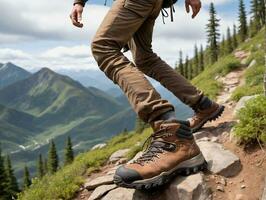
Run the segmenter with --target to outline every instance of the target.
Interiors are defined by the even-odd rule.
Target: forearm
[[[86,6],[85,5],[87,1],[88,0],[74,0],[74,5],[77,4],[81,4],[82,6]]]

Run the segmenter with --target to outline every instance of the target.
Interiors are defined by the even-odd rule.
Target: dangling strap
[[[171,0],[170,12],[171,18],[171,22],[173,22],[173,13],[175,13],[175,9],[173,3],[173,1]]]
[[[161,9],[162,16],[163,24],[165,24],[165,18],[169,17],[169,15],[166,9],[164,8]]]
[[[172,23],[174,19],[173,18],[173,13],[175,13],[175,8],[174,7],[173,0],[170,0],[170,13],[171,21]],[[169,17],[169,15],[166,9],[167,8],[162,8],[161,10],[162,16],[163,24],[165,24],[165,18]]]

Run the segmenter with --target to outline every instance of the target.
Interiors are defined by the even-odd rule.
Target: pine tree
[[[247,19],[246,15],[245,6],[243,0],[240,0],[239,3],[239,33],[240,39],[242,42],[247,38],[248,34]]]
[[[4,165],[4,160],[2,156],[1,145],[0,148],[0,199],[6,200],[4,199],[10,199],[10,196],[7,189],[7,185],[8,181],[6,171]]]
[[[219,55],[222,56],[226,55],[226,44],[225,37],[226,36],[222,35],[222,40],[220,44],[220,48]]]
[[[200,48],[199,59],[199,67],[201,73],[204,69],[204,54],[203,47],[201,44]]]
[[[183,58],[182,51],[180,51],[179,54],[179,62],[178,67],[181,75],[184,76],[184,71]]]
[[[48,173],[48,162],[46,158],[45,158],[43,163],[44,171],[44,175]]]
[[[29,171],[27,166],[25,165],[24,169],[23,182],[23,190],[27,189],[31,184],[32,183],[31,180]]]
[[[226,53],[229,54],[233,51],[233,44],[231,34],[230,28],[228,26],[227,30],[227,34],[226,49]]]
[[[258,31],[260,27],[260,13],[259,4],[258,0],[251,0],[251,11],[250,11],[252,18],[252,20],[257,22],[257,26],[259,27],[256,27]]]
[[[184,68],[184,76],[187,80],[188,78],[188,67],[189,69],[188,65],[189,61],[188,56],[186,56]]]
[[[266,21],[266,13],[265,0],[258,0],[258,9],[260,20],[261,26],[264,26]]]
[[[238,45],[237,34],[237,29],[235,23],[233,26],[233,35],[232,40],[234,49],[236,49]]]
[[[64,164],[65,165],[71,164],[73,162],[74,158],[74,154],[72,146],[71,138],[68,136],[66,143],[65,149]]]
[[[199,61],[198,48],[196,44],[195,43],[194,50],[194,74],[195,72],[194,77],[198,75],[199,73]]]
[[[218,59],[219,51],[218,42],[220,35],[218,30],[219,24],[220,19],[217,19],[216,14],[216,13],[213,2],[212,4],[211,2],[209,11],[210,17],[209,22],[207,25],[207,35],[209,48],[210,58],[210,62],[213,63],[217,61]]]
[[[44,170],[44,165],[43,161],[42,156],[40,153],[37,161],[37,176],[40,180],[44,175],[45,173]]]
[[[16,197],[16,195],[19,191],[19,189],[16,177],[15,177],[13,168],[12,167],[11,161],[9,156],[6,156],[5,171],[6,171],[7,179],[7,190],[10,195],[10,196],[15,197]]]
[[[189,61],[188,65],[189,67],[188,66],[189,71],[188,69],[189,73],[188,71],[189,75],[189,80],[192,80],[193,78],[193,66],[192,61]]]
[[[48,172],[51,174],[55,173],[57,171],[58,167],[58,158],[56,150],[56,147],[53,140],[51,140],[48,154]]]

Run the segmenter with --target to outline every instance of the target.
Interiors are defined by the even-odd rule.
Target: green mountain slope
[[[0,63],[0,88],[3,88],[7,86],[20,80],[22,80],[28,78],[31,74],[31,73],[17,66],[10,62],[5,64]]]
[[[1,143],[6,152],[12,153],[12,152],[20,150],[25,150],[27,145],[31,143],[33,138],[38,132],[42,131],[42,128],[38,127],[33,123],[35,119],[35,117],[25,113],[17,111],[13,109],[8,108],[2,105],[0,105],[0,133]]]
[[[4,88],[0,89],[0,133],[1,141],[4,153],[11,153],[12,160],[14,160],[14,165],[17,174],[21,175],[21,163],[28,162],[32,173],[35,164],[35,160],[39,153],[46,155],[48,148],[49,139],[54,139],[57,145],[59,155],[62,156],[66,137],[71,136],[76,151],[83,151],[89,148],[96,143],[101,142],[118,133],[125,128],[130,129],[134,128],[135,119],[135,115],[132,110],[106,93],[96,88],[92,87],[86,88],[79,83],[66,76],[59,75],[46,67],[36,73],[25,79],[12,84]]]

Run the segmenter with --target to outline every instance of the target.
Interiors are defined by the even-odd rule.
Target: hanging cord
[[[170,0],[170,15],[171,21],[172,23],[174,19],[173,18],[173,13],[175,13],[175,10],[173,0]],[[162,16],[163,24],[165,24],[165,18],[169,17],[169,13],[167,12],[166,8],[162,8],[161,10]]]
[[[161,9],[162,16],[163,24],[165,24],[165,18],[169,17],[169,15],[166,9],[164,8]]]

